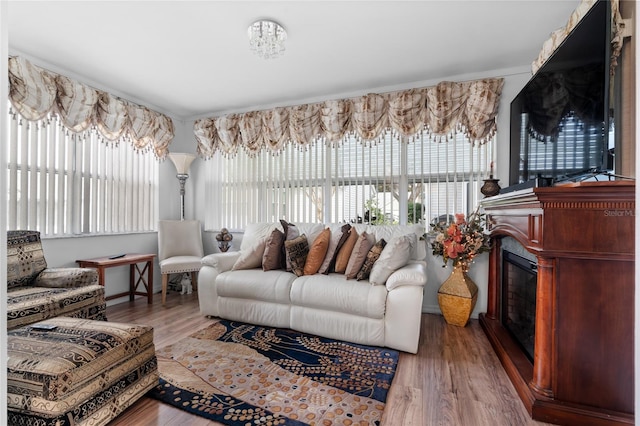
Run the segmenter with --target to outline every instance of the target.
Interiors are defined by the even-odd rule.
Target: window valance
[[[580,21],[598,0],[582,0],[578,6],[570,16],[565,26],[554,31],[544,43],[538,56],[532,64],[532,74],[535,74],[550,57]],[[620,11],[619,0],[610,0],[612,26],[611,27],[612,34],[611,43],[611,66],[610,73],[613,75],[623,44],[623,37],[624,23]]]
[[[114,141],[124,138],[129,139],[136,150],[152,149],[158,158],[164,159],[168,152],[168,147],[174,136],[174,128],[172,120],[168,117],[143,106],[132,103],[102,91],[97,90],[64,76],[56,74],[38,67],[21,57],[9,57],[9,97],[13,107],[24,118],[31,121],[39,120],[52,112],[59,115],[65,127],[74,132],[82,132],[93,126],[105,140]]]
[[[496,130],[496,118],[501,93],[504,82],[501,78],[460,82],[442,82],[435,86],[380,94],[371,93],[357,98],[330,100],[318,103],[276,108],[269,110],[247,112],[197,120],[194,125],[198,154],[204,158],[210,158],[218,151],[232,157],[241,147],[250,155],[254,155],[264,149],[278,155],[289,142],[304,147],[316,141],[323,141],[330,144],[339,144],[346,135],[355,134],[366,144],[377,142],[384,132],[391,129],[409,137],[424,129],[428,130],[433,138],[445,138],[455,131],[463,132],[473,142],[483,143],[492,138]]]

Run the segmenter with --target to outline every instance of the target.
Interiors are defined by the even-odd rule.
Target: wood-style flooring
[[[442,316],[423,313],[419,351],[416,355],[401,352],[398,368],[389,393],[382,424],[386,426],[429,426],[433,425],[478,426],[507,426],[547,425],[530,418],[476,319],[464,328],[447,325]],[[161,306],[160,295],[156,295],[152,305],[146,304],[146,297],[108,307],[107,316],[109,321],[145,324],[154,326],[154,341],[157,349],[170,344],[210,324],[212,319],[199,314],[197,294],[183,295],[176,292],[169,292],[165,306]],[[171,425],[190,426],[219,425],[219,424],[177,409],[148,397],[143,397],[112,422],[109,426],[167,426]]]

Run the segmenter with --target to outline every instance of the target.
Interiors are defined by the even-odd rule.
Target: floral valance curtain
[[[9,57],[9,97],[13,107],[25,119],[34,121],[42,119],[51,112],[58,114],[67,129],[74,132],[82,132],[94,126],[103,138],[109,141],[128,139],[137,150],[152,149],[157,157],[161,159],[165,158],[168,152],[168,147],[174,136],[174,128],[172,120],[168,117],[145,107],[124,100],[102,91],[97,90],[61,75],[56,74],[38,67],[21,57]]]
[[[197,140],[199,156],[210,159],[218,150],[227,156],[233,156],[241,147],[251,156],[265,149],[278,155],[289,142],[304,147],[318,140],[337,145],[346,136],[354,134],[366,144],[376,143],[389,128],[409,137],[426,128],[434,138],[445,137],[455,132],[464,132],[472,142],[484,143],[493,137],[496,130],[496,117],[504,80],[500,79],[485,79],[467,82],[442,82],[435,86],[381,94],[371,93],[361,97],[326,101],[320,103],[308,104],[201,119],[194,123],[194,132]]]
[[[539,55],[532,64],[532,72],[534,75],[550,57],[558,47],[598,0],[582,0],[578,6],[570,16],[565,26],[556,30],[551,34],[549,39],[544,43]],[[611,27],[612,34],[611,43],[611,67],[610,71],[612,75],[617,64],[617,59],[620,54],[622,48],[623,40],[622,34],[623,30],[623,20],[620,13],[619,4],[619,0],[610,0],[612,24]]]

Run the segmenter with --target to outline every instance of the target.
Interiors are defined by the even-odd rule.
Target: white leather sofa
[[[353,225],[358,233],[366,232],[375,236],[376,241],[383,237],[389,243],[393,238],[415,233],[406,265],[392,272],[383,285],[373,285],[367,280],[347,279],[344,274],[334,273],[297,276],[284,270],[263,271],[262,268],[232,270],[233,266],[244,251],[249,250],[261,239],[265,239],[276,228],[282,229],[279,223],[249,224],[245,230],[239,251],[211,254],[204,257],[200,271],[198,293],[201,314],[255,324],[292,329],[321,336],[368,345],[383,346],[412,353],[417,353],[420,331],[423,290],[426,280],[426,243],[419,238],[425,233],[422,225]],[[323,229],[327,227],[336,233],[343,224],[296,224],[300,234],[306,234],[310,246]]]

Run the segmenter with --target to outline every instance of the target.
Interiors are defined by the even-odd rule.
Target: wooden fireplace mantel
[[[480,315],[480,322],[524,404],[534,419],[564,425],[597,425],[634,424],[634,321],[635,183],[628,181],[578,183],[553,187],[532,188],[487,198],[481,202],[487,215],[489,230],[494,243],[490,256],[487,312]],[[538,265],[534,349],[533,364],[501,323],[500,300],[502,254],[501,239],[507,236],[514,238],[529,252],[536,256]]]

